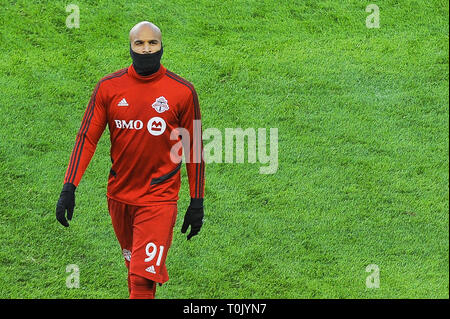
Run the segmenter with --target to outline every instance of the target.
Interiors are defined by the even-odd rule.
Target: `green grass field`
[[[385,1],[302,1],[79,1],[80,26],[70,29],[65,26],[69,1],[0,1],[0,298],[128,298],[126,270],[107,210],[105,192],[110,165],[109,134],[106,130],[76,193],[76,209],[69,229],[63,227],[55,220],[55,207],[76,135],[93,88],[100,78],[130,64],[128,33],[133,24],[145,19],[156,23],[163,32],[164,53],[162,62],[167,68],[194,83],[199,96],[204,128],[278,128],[278,171],[274,174],[259,174],[260,163],[212,163],[206,166],[205,224],[200,235],[187,242],[180,229],[189,198],[186,171],[183,167],[178,216],[172,247],[167,258],[170,281],[156,291],[159,298],[449,298],[449,48],[449,1]],[[380,28],[366,28],[366,5],[376,3],[380,10]],[[66,288],[66,265],[79,266],[80,288]],[[367,265],[378,265],[380,288],[366,287]]]

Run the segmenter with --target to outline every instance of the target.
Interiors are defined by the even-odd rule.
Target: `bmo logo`
[[[163,118],[158,117],[154,117],[149,120],[147,124],[147,128],[150,134],[154,136],[158,136],[164,133],[164,132],[166,128],[166,123]],[[128,120],[130,121],[122,120],[114,120],[115,122],[116,128],[121,129],[137,130],[141,130],[144,126],[142,121],[140,120]]]
[[[139,130],[143,128],[143,122],[139,120],[131,120],[127,122],[126,120],[114,120],[116,125],[116,128],[125,129],[132,129]]]
[[[158,136],[162,134],[163,134],[166,128],[166,122],[160,117],[154,117],[150,119],[147,124],[147,128],[151,135]]]

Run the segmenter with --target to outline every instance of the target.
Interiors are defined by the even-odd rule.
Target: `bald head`
[[[161,49],[162,38],[162,34],[160,29],[154,24],[150,22],[146,21],[142,21],[137,24],[130,30],[129,35],[130,44],[133,51],[142,54],[147,54],[156,52]]]

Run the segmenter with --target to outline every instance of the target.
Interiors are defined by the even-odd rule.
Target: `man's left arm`
[[[185,233],[190,225],[191,230],[187,237],[188,241],[192,237],[198,234],[202,226],[204,214],[203,207],[205,180],[205,163],[202,156],[203,152],[201,117],[197,93],[192,85],[190,85],[191,92],[185,105],[185,109],[181,112],[180,123],[181,127],[185,129],[189,134],[189,143],[183,142],[183,145],[190,145],[185,150],[186,165],[190,191],[190,204],[185,215],[181,231]]]

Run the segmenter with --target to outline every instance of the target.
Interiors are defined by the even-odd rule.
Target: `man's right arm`
[[[69,164],[65,174],[64,183],[56,208],[56,218],[61,224],[67,227],[70,225],[66,221],[71,220],[75,204],[75,190],[79,183],[95,151],[98,142],[106,126],[107,122],[105,105],[100,90],[100,81],[95,88],[85,112],[75,142],[70,158]],[[66,210],[67,212],[67,219],[66,218]]]
[[[70,183],[77,187],[96,149],[98,141],[100,138],[107,124],[106,111],[102,96],[100,90],[100,81],[95,88],[85,112],[76,139],[71,155],[69,163],[64,180],[64,184]]]

